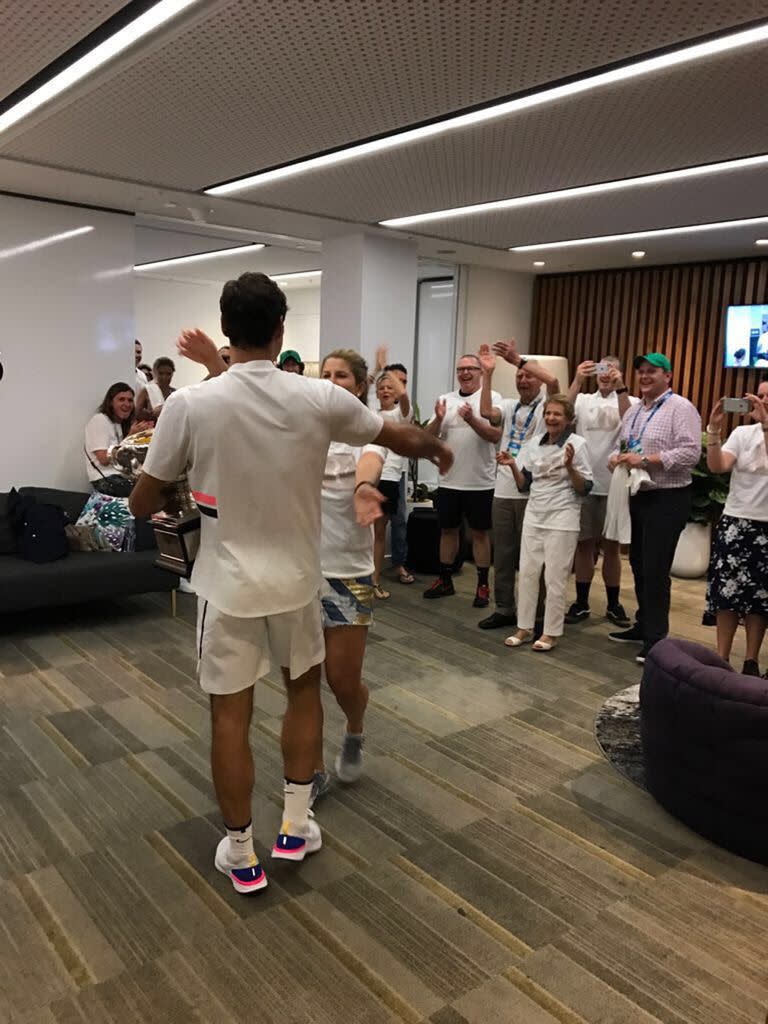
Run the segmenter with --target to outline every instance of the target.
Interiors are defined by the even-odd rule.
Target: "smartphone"
[[[744,414],[751,411],[751,404],[749,400],[745,398],[723,398],[723,412],[728,413]]]

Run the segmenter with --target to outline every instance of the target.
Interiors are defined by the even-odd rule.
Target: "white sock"
[[[286,780],[284,784],[284,808],[283,823],[280,831],[285,834],[301,834],[307,825],[312,785],[311,781],[305,784],[290,782]]]
[[[229,842],[229,860],[232,865],[247,865],[252,861],[256,861],[252,835],[252,824],[250,821],[243,829],[233,829],[225,825]]]

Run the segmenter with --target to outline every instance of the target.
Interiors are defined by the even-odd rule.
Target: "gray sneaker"
[[[328,793],[332,785],[330,772],[325,771],[316,771],[313,775],[312,786],[309,804],[311,809],[317,800]]]
[[[340,781],[347,783],[352,783],[357,781],[362,773],[363,751],[362,753],[363,737],[358,735],[345,734],[340,755],[336,758],[335,765],[336,774]]]

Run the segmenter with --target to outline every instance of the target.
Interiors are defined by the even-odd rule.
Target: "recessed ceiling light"
[[[636,250],[631,252],[632,258],[637,259],[641,259],[645,257],[646,253],[644,250]]]
[[[148,262],[135,265],[133,270],[142,271],[184,264],[206,260],[222,256],[235,254],[239,255],[250,252],[254,252],[266,248],[262,242],[253,244],[233,246],[224,249]]]
[[[755,156],[684,168],[629,178],[509,198],[500,200],[379,221],[380,226],[395,228],[433,221],[568,200],[606,192],[625,190],[645,186],[649,186],[696,177],[741,170],[768,164],[768,153]]]
[[[538,267],[542,267],[546,265],[544,261],[534,261],[532,266]]]
[[[0,134],[36,110],[95,71],[134,44],[199,1],[195,0],[160,0],[142,14],[109,37],[16,103],[0,115]]]
[[[757,43],[768,39],[768,21],[759,26],[678,48],[656,56],[645,58],[553,87],[546,88],[498,103],[494,103],[431,123],[419,126],[287,164],[216,185],[204,190],[209,195],[225,195],[299,174],[363,157],[455,130],[465,128],[602,87],[646,75]]]
[[[759,246],[768,246],[768,238],[762,238],[756,240],[755,244]]]
[[[768,217],[757,217],[744,219],[678,227],[591,237],[511,247],[509,251],[516,252],[530,252],[573,247],[636,239],[678,235],[749,226],[768,223]]]

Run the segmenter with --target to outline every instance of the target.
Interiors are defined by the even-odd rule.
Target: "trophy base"
[[[158,548],[160,553],[154,564],[159,568],[173,572],[180,576],[189,579],[200,542],[200,515],[195,513],[174,517],[161,513],[152,517],[152,523]]]

